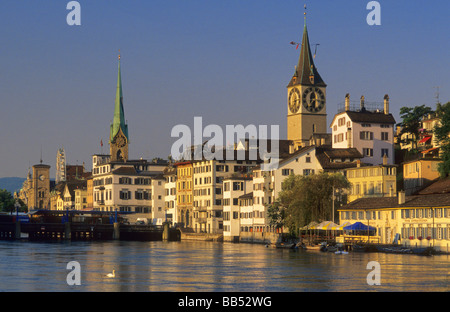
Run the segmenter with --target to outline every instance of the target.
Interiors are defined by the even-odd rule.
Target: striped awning
[[[341,224],[342,225],[337,225],[337,226],[332,228],[332,230],[343,230],[343,228],[347,226],[352,224],[353,223],[347,221]]]
[[[312,229],[321,230],[332,230],[333,227],[337,227],[338,225],[331,221],[324,221],[319,224],[313,227]]]

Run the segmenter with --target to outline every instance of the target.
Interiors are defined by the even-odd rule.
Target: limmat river
[[[355,291],[382,292],[410,291],[415,292],[448,292],[450,288],[450,256],[446,255],[427,256],[352,252],[348,254],[339,255],[329,252],[294,250],[267,248],[263,245],[204,242],[137,242],[119,241],[89,242],[50,242],[0,241],[0,291],[9,292],[225,292],[347,292]],[[79,285],[68,285],[68,274],[77,274]],[[379,285],[369,285],[368,276],[375,273],[379,279]],[[368,267],[368,263],[374,261],[379,264],[379,270],[375,272],[373,267]],[[76,261],[80,267],[67,267],[68,262]],[[105,276],[115,269],[115,278],[110,278]]]

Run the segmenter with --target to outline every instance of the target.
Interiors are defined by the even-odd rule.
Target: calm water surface
[[[222,292],[259,292],[270,291],[274,292],[319,291],[450,291],[449,271],[450,267],[450,256],[444,255],[428,257],[413,255],[400,255],[377,253],[350,253],[346,255],[338,255],[316,251],[284,250],[269,248],[259,245],[204,242],[130,242],[118,241],[96,242],[19,242],[0,241],[0,291],[88,291],[105,292],[158,291],[181,292],[195,291]],[[78,261],[81,266],[81,286],[69,286],[66,281],[67,275],[70,271],[65,268],[69,261]],[[367,275],[371,272],[366,267],[369,261],[378,261],[381,266],[381,286],[371,286],[367,285]],[[104,276],[115,268],[116,277],[112,279]]]

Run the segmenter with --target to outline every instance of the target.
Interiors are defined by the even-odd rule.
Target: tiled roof
[[[417,195],[407,196],[405,198],[405,203],[401,204],[398,203],[398,197],[388,197],[362,198],[358,199],[340,208],[339,210],[366,209],[371,209],[413,207],[422,207],[426,208],[435,207],[445,207],[450,206],[450,178],[438,180],[436,182],[421,191]]]
[[[357,167],[357,160],[363,158],[360,152],[355,148],[334,149],[329,146],[322,146],[316,148],[316,156],[319,162],[324,170],[336,170]],[[339,161],[335,162],[336,159],[350,159],[350,161]]]
[[[384,114],[384,112],[359,111],[358,112],[354,111],[346,111],[346,112],[350,119],[354,122],[359,122],[364,123],[362,122],[372,123],[395,124],[396,122],[392,114]]]
[[[418,192],[418,195],[442,194],[446,193],[450,193],[450,178],[445,178],[447,179],[439,179],[435,182],[429,186]]]
[[[372,209],[395,208],[424,207],[422,208],[439,207],[445,207],[450,206],[450,193],[446,193],[442,194],[416,195],[410,196],[406,196],[405,203],[400,205],[398,202],[398,197],[385,197],[361,198],[357,199],[342,207],[337,210],[351,210]]]
[[[134,167],[120,167],[112,171],[113,174],[128,175],[137,175],[137,173]]]

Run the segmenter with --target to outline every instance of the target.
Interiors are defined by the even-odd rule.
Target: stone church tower
[[[300,55],[294,74],[287,87],[288,94],[287,135],[287,140],[293,140],[296,148],[307,145],[311,137],[314,133],[319,134],[327,133],[326,95],[326,85],[319,74],[315,65],[311,52],[306,22],[306,12]]]

